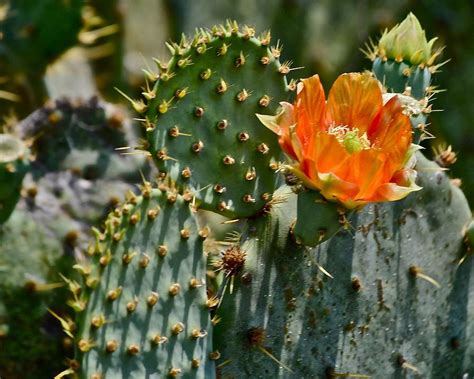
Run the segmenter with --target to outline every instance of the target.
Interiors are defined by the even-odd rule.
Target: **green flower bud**
[[[380,40],[377,48],[378,53],[381,57],[395,60],[399,62],[404,61],[411,63],[413,65],[431,65],[434,59],[437,54],[432,54],[432,47],[437,38],[434,38],[429,41],[426,40],[425,32],[422,28],[418,20],[413,13],[410,13],[403,22],[397,25],[389,31],[385,30]]]

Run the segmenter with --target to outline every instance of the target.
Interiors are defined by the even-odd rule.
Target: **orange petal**
[[[300,163],[292,166],[287,166],[287,169],[300,179],[304,184],[307,188],[320,191],[320,184],[318,175],[315,169],[315,166],[313,161],[307,159],[303,159]]]
[[[412,141],[412,129],[409,117],[403,114],[403,109],[401,104],[396,96],[388,101],[383,107],[371,125],[368,131],[368,137],[374,148],[381,150],[388,155],[386,171],[390,172],[390,176],[404,165],[407,153],[410,149]]]
[[[346,163],[350,156],[346,149],[339,143],[334,135],[330,135],[324,131],[320,131],[315,135],[312,148],[314,152],[310,155],[305,155],[306,158],[314,160],[317,168],[318,172],[325,173],[331,172],[344,180],[346,179],[350,167]]]
[[[326,120],[327,124],[344,125],[354,128],[358,128],[361,134],[365,133],[372,121],[382,108],[383,104],[382,96],[379,82],[369,73],[349,73],[340,75],[333,85],[329,93],[326,115]]]
[[[387,183],[379,187],[374,197],[370,200],[374,202],[390,201],[394,201],[399,200],[405,197],[412,192],[417,191],[422,188],[415,184],[416,175],[416,171],[411,169],[405,169],[399,171],[394,175],[393,182]]]
[[[323,88],[318,75],[313,75],[312,77],[301,80],[297,88],[297,97],[295,103],[295,117],[297,124],[297,128],[296,132],[301,144],[303,151],[306,152],[308,148],[311,148],[311,141],[316,131],[322,129],[325,116],[325,96]]]
[[[393,174],[393,171],[388,175],[385,174],[385,163],[387,159],[387,155],[376,150],[368,149],[352,155],[350,160],[347,164],[350,168],[350,172],[346,180],[357,184],[360,190],[354,198],[358,200],[365,200],[370,199],[377,190],[380,185],[389,181]]]
[[[341,179],[332,173],[320,173],[318,174],[321,185],[321,193],[326,199],[331,200],[336,200],[353,209],[356,205],[353,200],[360,189],[353,183],[348,182]]]
[[[300,156],[300,152],[301,148],[293,136],[292,130],[295,126],[294,109],[292,104],[285,102],[281,102],[281,111],[276,115],[269,115],[255,114],[262,124],[279,136],[279,143],[282,148],[291,158],[296,159]]]

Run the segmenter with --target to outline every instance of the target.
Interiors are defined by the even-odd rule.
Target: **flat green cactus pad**
[[[245,27],[240,32],[237,24],[229,23],[227,28],[214,28],[213,33],[199,32],[189,44],[184,42],[173,47],[174,55],[168,64],[161,66],[160,78],[151,91],[143,93],[145,97],[152,98],[147,105],[146,120],[148,149],[161,172],[166,174],[181,186],[193,189],[202,209],[215,211],[230,217],[245,217],[255,214],[270,200],[278,180],[276,172],[281,153],[276,135],[260,124],[255,113],[274,114],[279,102],[287,98],[285,74],[289,71],[289,66],[278,62],[279,48],[268,49],[269,34],[257,39],[253,37],[253,30]]]
[[[77,343],[81,374],[85,377],[116,378],[160,378],[178,376],[185,378],[213,378],[215,368],[208,356],[211,352],[212,336],[205,286],[206,262],[202,246],[208,230],[199,230],[188,203],[180,196],[173,192],[165,193],[145,185],[142,197],[130,196],[128,202],[109,216],[106,222],[106,233],[98,236],[97,245],[91,249],[93,263],[91,271],[84,269],[88,274],[85,281],[88,287],[72,306],[80,310],[82,301],[87,301],[87,308],[79,313]]]

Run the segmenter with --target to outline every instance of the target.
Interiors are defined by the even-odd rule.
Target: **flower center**
[[[328,134],[335,136],[337,140],[346,150],[350,154],[357,153],[363,150],[370,149],[371,145],[366,133],[359,135],[359,131],[357,127],[352,129],[346,125],[331,125],[328,129]]]

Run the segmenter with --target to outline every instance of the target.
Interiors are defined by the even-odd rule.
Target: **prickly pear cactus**
[[[423,190],[397,203],[372,205],[352,216],[351,227],[314,249],[295,244],[290,227],[295,217],[295,195],[284,189],[277,195],[288,201],[274,207],[267,217],[251,221],[235,247],[246,254],[245,264],[235,276],[233,294],[226,293],[218,312],[221,321],[215,328],[215,348],[221,352],[221,378],[256,377],[270,377],[303,378],[345,375],[351,377],[395,377],[402,375],[428,377],[457,377],[474,372],[472,329],[468,320],[474,316],[474,306],[470,300],[474,289],[469,283],[472,259],[457,267],[464,250],[462,232],[471,217],[465,197],[436,164],[420,156],[418,166]]]
[[[296,103],[281,105],[292,112],[295,122],[284,118],[284,110],[275,116],[278,101],[285,99],[287,86],[284,77],[290,65],[278,63],[279,48],[268,49],[269,33],[255,40],[253,29],[230,23],[197,33],[192,40],[170,45],[173,57],[166,65],[158,61],[159,74],[146,69],[147,80],[157,83],[145,87],[142,100],[129,100],[142,117],[147,140],[138,147],[150,154],[159,169],[159,190],[144,182],[141,196],[131,195],[107,217],[103,231],[95,230],[96,238],[76,267],[83,276],[83,284],[68,282],[73,297],[69,303],[77,313],[76,358],[59,377],[71,374],[92,378],[137,377],[213,377],[217,374],[221,378],[260,377],[306,378],[319,377],[399,377],[403,376],[458,377],[474,370],[471,321],[474,309],[469,300],[474,290],[468,283],[472,264],[471,247],[472,216],[465,198],[441,167],[418,154],[418,163],[413,171],[412,131],[407,113],[420,138],[424,130],[415,119],[428,113],[429,80],[423,71],[432,59],[431,46],[410,15],[395,34],[387,31],[374,53],[387,55],[374,63],[374,71],[389,93],[385,93],[371,74],[345,74],[326,103],[317,75],[299,84]],[[305,163],[313,158],[303,135],[309,130],[332,140],[318,154],[339,158],[330,148],[346,154],[342,165],[364,150],[383,163],[361,158],[347,176],[367,175],[367,181],[345,182],[331,172],[315,172],[325,187],[316,193],[319,183],[298,177],[294,184],[289,173],[306,175]],[[199,207],[233,218],[225,224],[243,226],[220,241],[202,242],[210,230],[198,228],[194,209]],[[418,46],[408,50],[399,39],[408,35],[423,45],[421,59]],[[374,191],[365,197],[350,194],[360,186]],[[389,132],[390,126],[404,134],[399,145]],[[356,124],[347,125],[329,112],[339,112]],[[279,169],[284,169],[289,187],[280,187]],[[417,69],[408,72],[400,65],[405,61]],[[282,163],[282,147],[291,159]],[[393,56],[385,45],[401,51]],[[343,204],[354,211],[350,214],[341,208]],[[301,118],[306,130],[297,130]],[[66,332],[72,332],[68,323],[63,321]],[[256,112],[262,121],[269,129],[258,123]],[[377,64],[384,67],[377,75]]]
[[[168,377],[214,377],[214,364],[208,357],[212,350],[212,335],[210,315],[208,310],[205,284],[206,266],[206,257],[203,252],[203,239],[209,234],[207,229],[198,230],[197,224],[189,204],[190,198],[186,199],[174,192],[163,192],[145,183],[141,196],[130,195],[127,202],[110,214],[105,224],[105,231],[96,235],[96,244],[89,250],[92,262],[77,266],[84,273],[86,286],[82,291],[72,288],[77,300],[72,304],[78,313],[78,328],[76,338],[79,353],[77,357],[81,376],[89,378],[141,377],[159,378]]]
[[[287,87],[285,77],[290,69],[287,63],[281,65],[278,60],[280,47],[269,48],[270,34],[265,32],[259,39],[254,37],[255,31],[249,27],[240,27],[234,22],[228,22],[227,26],[216,26],[209,32],[201,30],[189,42],[183,37],[182,43],[169,45],[173,55],[167,64],[159,63],[160,75],[150,73],[150,79],[159,78],[155,85],[142,94],[147,101],[134,102],[135,109],[144,114],[148,143],[147,147],[162,175],[168,175],[178,186],[193,189],[202,209],[212,210],[230,217],[245,217],[257,213],[270,200],[278,182],[277,170],[281,152],[276,136],[259,125],[256,113],[267,114],[274,113],[280,100],[285,100]]]

